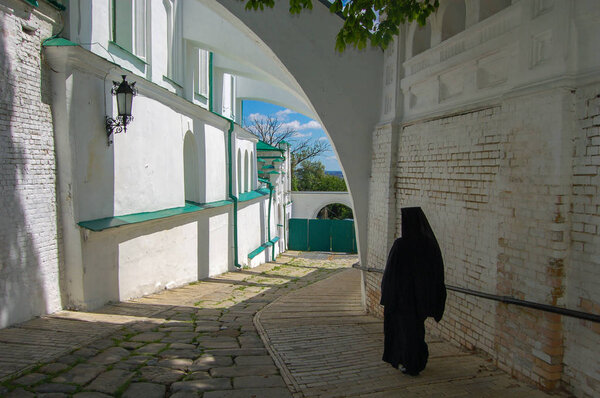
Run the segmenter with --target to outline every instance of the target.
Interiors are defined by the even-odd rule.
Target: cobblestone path
[[[350,268],[357,256],[288,252],[275,262],[252,269],[229,273],[139,299],[107,306],[95,312],[75,312],[65,311],[0,330],[0,397],[74,397],[79,398],[128,397],[265,398],[315,396],[466,397],[543,397],[547,395],[516,381],[498,370],[484,359],[438,340],[429,339],[432,355],[427,369],[417,378],[405,376],[381,362],[382,330],[381,320],[364,315],[360,301],[360,273]]]
[[[356,256],[309,253],[301,259],[296,251],[279,257],[277,262],[226,274],[142,298],[107,306],[95,312],[79,312],[65,311],[0,330],[0,397],[72,397],[82,398],[121,397],[200,397],[207,398],[230,397],[291,397],[288,388],[264,346],[253,324],[253,317],[258,310],[282,295],[315,282],[352,265],[356,260]]]

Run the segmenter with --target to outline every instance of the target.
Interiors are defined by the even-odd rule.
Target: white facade
[[[317,218],[319,211],[329,204],[341,203],[351,208],[351,198],[349,192],[329,192],[307,191],[295,191],[291,193],[291,198],[293,205],[292,217],[297,218],[308,219]]]

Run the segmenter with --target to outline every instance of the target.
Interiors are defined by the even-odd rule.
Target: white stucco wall
[[[320,210],[329,204],[340,203],[352,208],[350,194],[347,192],[319,192],[297,191],[293,191],[290,196],[293,203],[292,210],[292,217],[306,219],[315,218]]]
[[[257,248],[267,240],[266,229],[263,227],[266,225],[268,201],[268,196],[246,202],[241,202],[238,206],[238,260],[241,265],[249,265],[248,254]]]

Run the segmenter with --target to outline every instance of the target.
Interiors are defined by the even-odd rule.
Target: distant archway
[[[466,24],[466,6],[464,0],[452,0],[447,2],[443,15],[442,22],[442,41],[446,40],[465,30]]]
[[[349,219],[353,219],[354,217],[352,210],[349,206],[341,203],[331,203],[324,206],[317,212],[316,218],[321,219],[337,219],[342,220]]]

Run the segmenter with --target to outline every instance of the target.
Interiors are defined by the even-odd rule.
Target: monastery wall
[[[60,309],[61,305],[59,269],[59,250],[60,232],[57,227],[56,180],[56,168],[50,99],[49,70],[40,57],[41,42],[55,33],[54,28],[58,26],[59,12],[46,3],[35,9],[20,1],[4,1],[0,8],[0,201],[0,297],[0,328]]]

